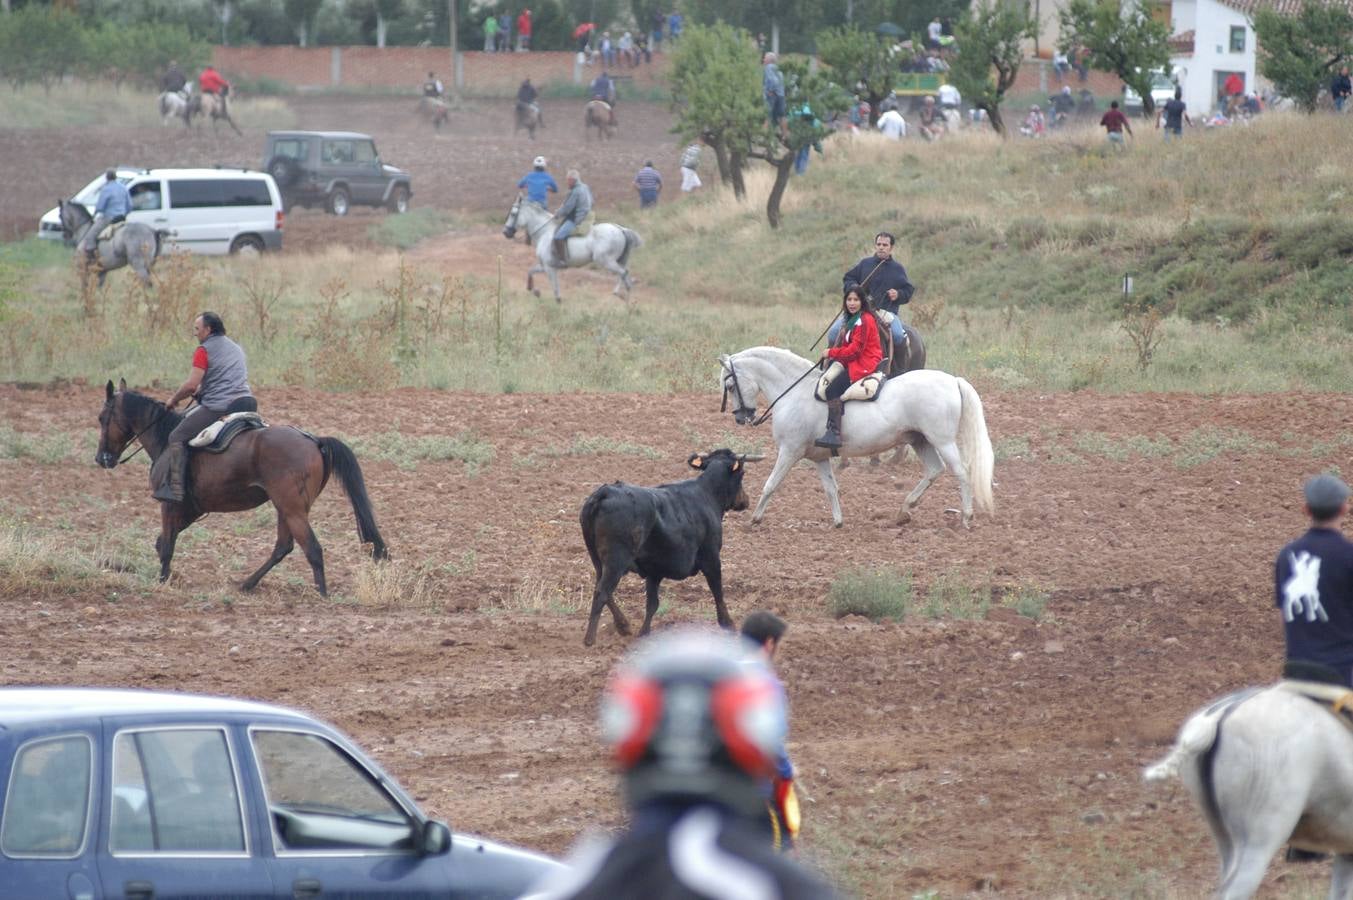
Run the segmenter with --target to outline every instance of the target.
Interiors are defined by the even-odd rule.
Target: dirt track
[[[865,896],[894,897],[934,888],[952,897],[986,886],[1005,896],[1201,896],[1212,878],[1213,850],[1181,790],[1149,793],[1138,784],[1139,767],[1160,755],[1186,712],[1226,689],[1271,678],[1282,652],[1268,586],[1275,549],[1301,528],[1298,486],[1303,475],[1347,460],[1312,448],[1314,437],[1353,412],[1346,396],[1236,398],[1048,396],[986,393],[987,418],[995,439],[1028,438],[1029,450],[997,464],[998,515],[966,533],[955,526],[955,482],[942,478],[907,528],[892,521],[920,466],[854,467],[840,475],[846,527],[833,531],[814,472],[796,468],[757,528],[746,513],[729,515],[724,553],[726,590],[735,616],[769,606],[793,623],[781,666],[792,700],[793,753],[807,794],[807,846],[833,858]],[[563,611],[591,587],[575,511],[596,484],[618,478],[648,484],[682,477],[687,452],[713,446],[733,427],[712,396],[479,396],[408,390],[362,397],[277,389],[261,399],[273,419],[360,437],[394,427],[409,436],[469,430],[494,446],[494,460],[473,476],[458,462],[422,463],[412,470],[370,459],[363,464],[381,526],[401,564],[430,571],[428,604],[374,609],[317,599],[299,554],[283,564],[248,598],[221,589],[248,574],[271,547],[272,526],[248,515],[210,517],[181,548],[172,585],[143,597],[41,596],[0,605],[4,683],[97,683],[223,692],[273,700],[314,711],[353,734],[452,825],[559,852],[586,826],[620,824],[611,779],[597,749],[592,717],[606,670],[627,645],[604,623],[597,649],[582,648],[583,614]],[[846,564],[880,562],[910,569],[923,589],[946,571],[1050,588],[1052,600],[1039,623],[998,608],[986,622],[931,621],[916,612],[903,625],[832,619],[825,610],[830,581]],[[78,525],[75,540],[150,540],[157,522],[140,466],[107,472],[0,460],[0,509]],[[1075,434],[1102,432],[1111,445],[1140,434],[1183,442],[1205,423],[1278,443],[1263,453],[1240,446],[1202,464],[1179,467],[1184,454],[1119,462],[1075,445]],[[98,387],[35,391],[0,388],[0,410],[21,432],[87,432],[102,396]],[[346,501],[332,488],[316,507],[333,589],[349,593],[361,562]],[[712,620],[712,604],[702,583],[673,584],[660,623]],[[579,435],[653,448],[660,456],[564,453]],[[622,604],[635,615],[642,609],[642,584],[632,577],[621,585]],[[770,461],[752,467],[750,493],[756,498]]]
[[[1203,896],[1214,874],[1212,845],[1181,791],[1145,792],[1138,769],[1161,754],[1184,715],[1213,695],[1274,676],[1282,648],[1269,587],[1273,553],[1302,527],[1298,487],[1303,476],[1348,459],[1321,439],[1353,413],[1347,395],[1235,397],[1045,395],[991,392],[981,385],[993,438],[1012,455],[996,465],[998,516],[958,529],[954,481],[942,478],[905,529],[893,517],[920,470],[913,460],[896,470],[856,466],[840,475],[846,527],[834,531],[814,472],[795,469],[757,528],[744,512],[727,518],[724,586],[736,617],[762,606],[782,612],[793,626],[780,663],[793,702],[792,749],[806,794],[806,844],[866,897],[903,897],[934,888],[947,898],[985,889],[1006,896]],[[452,826],[561,853],[584,828],[622,823],[593,729],[596,701],[607,670],[626,646],[606,622],[595,650],[581,647],[590,575],[575,515],[594,486],[616,478],[649,484],[683,477],[687,453],[724,444],[734,427],[713,396],[489,396],[406,390],[382,394],[329,394],[281,388],[259,398],[268,417],[324,433],[442,435],[468,430],[494,447],[494,459],[475,474],[457,462],[363,462],[378,517],[402,573],[426,575],[427,600],[369,609],[348,602],[362,563],[347,502],[332,486],[315,510],[336,601],[317,599],[299,554],[284,562],[251,597],[230,590],[268,554],[274,531],[267,515],[212,516],[183,537],[172,583],[142,596],[109,597],[96,590],[9,598],[0,607],[0,682],[128,685],[239,694],[306,708],[348,730]],[[551,127],[535,143],[511,138],[508,107],[469,107],[454,116],[451,134],[435,138],[411,116],[412,100],[297,99],[299,127],[371,131],[387,159],[413,171],[416,201],[485,220],[505,213],[516,180],[540,152],[556,174],[579,164],[606,207],[632,201],[629,179],[647,155],[675,176],[676,147],[660,108],[623,109],[622,138],[604,149],[585,145],[563,101],[546,105]],[[0,131],[0,156],[29,162],[0,205],[0,236],[30,233],[40,212],[112,161],[164,166],[224,162],[258,165],[264,136],[244,122],[245,138],[120,129],[89,133]],[[0,518],[15,516],[89,549],[135,547],[144,562],[158,523],[141,464],[105,473],[83,458],[71,468],[0,458]],[[1050,590],[1047,614],[1037,622],[1000,608],[984,622],[932,621],[917,612],[901,625],[829,617],[826,595],[839,570],[866,562],[910,569],[922,594],[944,573]],[[90,434],[102,396],[99,385],[28,391],[0,385],[0,420],[26,435]],[[336,241],[361,246],[374,213],[343,220],[303,211],[288,219],[287,253]],[[661,623],[713,620],[707,590],[695,580],[670,586]],[[453,237],[414,250],[419,260],[454,268],[473,256]],[[1276,865],[1268,882],[1292,891],[1327,868]],[[1129,437],[1175,441],[1158,459],[1124,453]],[[638,615],[643,587],[632,577],[621,585],[621,603]],[[754,464],[748,489],[755,499],[771,463]],[[488,226],[466,239],[508,247]],[[593,439],[603,452],[577,453],[575,438]],[[1218,446],[1229,448],[1201,464],[1179,465]]]

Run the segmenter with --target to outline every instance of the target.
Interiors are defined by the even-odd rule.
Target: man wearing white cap
[[[518,182],[517,188],[526,192],[527,199],[543,207],[548,207],[547,193],[558,193],[558,187],[552,176],[546,170],[548,161],[542,156],[537,156],[533,161],[533,169]]]
[[[1281,611],[1286,643],[1285,677],[1322,681],[1353,687],[1353,545],[1344,536],[1339,527],[1348,510],[1349,487],[1331,473],[1312,477],[1304,486],[1305,509],[1312,523],[1306,534],[1288,544],[1279,554],[1275,564],[1276,607]]]

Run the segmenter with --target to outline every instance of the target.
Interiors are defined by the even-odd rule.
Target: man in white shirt
[[[907,125],[902,115],[895,108],[887,111],[880,116],[877,123],[878,129],[887,137],[892,140],[899,140],[906,136]]]

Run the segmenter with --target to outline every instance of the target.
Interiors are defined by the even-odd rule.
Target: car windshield
[[[1152,82],[1153,89],[1173,89],[1175,85],[1172,79],[1168,76],[1162,73],[1157,73],[1153,75]]]

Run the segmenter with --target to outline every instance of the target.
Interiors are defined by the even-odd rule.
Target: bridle
[[[140,438],[153,427],[170,412],[167,406],[161,408],[157,415],[153,417],[151,421],[124,444],[123,453],[129,445],[136,444],[136,448],[119,459],[111,468],[124,464],[141,452],[145,449],[144,444],[140,443]]]
[[[724,389],[720,412],[725,412],[729,393],[728,378],[731,378],[737,405],[734,409],[735,422],[740,425],[759,426],[768,420],[775,405],[806,377],[818,369],[818,364],[814,363],[771,402],[763,413],[757,416],[755,405],[747,406],[731,357],[721,364],[728,370],[728,376],[724,382]]]
[[[505,229],[516,230],[520,217],[520,209],[523,202],[527,202],[519,195],[512,208],[508,219],[509,225],[505,225]],[[552,217],[546,219],[534,229],[524,225],[520,227],[526,234],[527,243],[533,243],[535,235],[539,233],[553,221]]]

